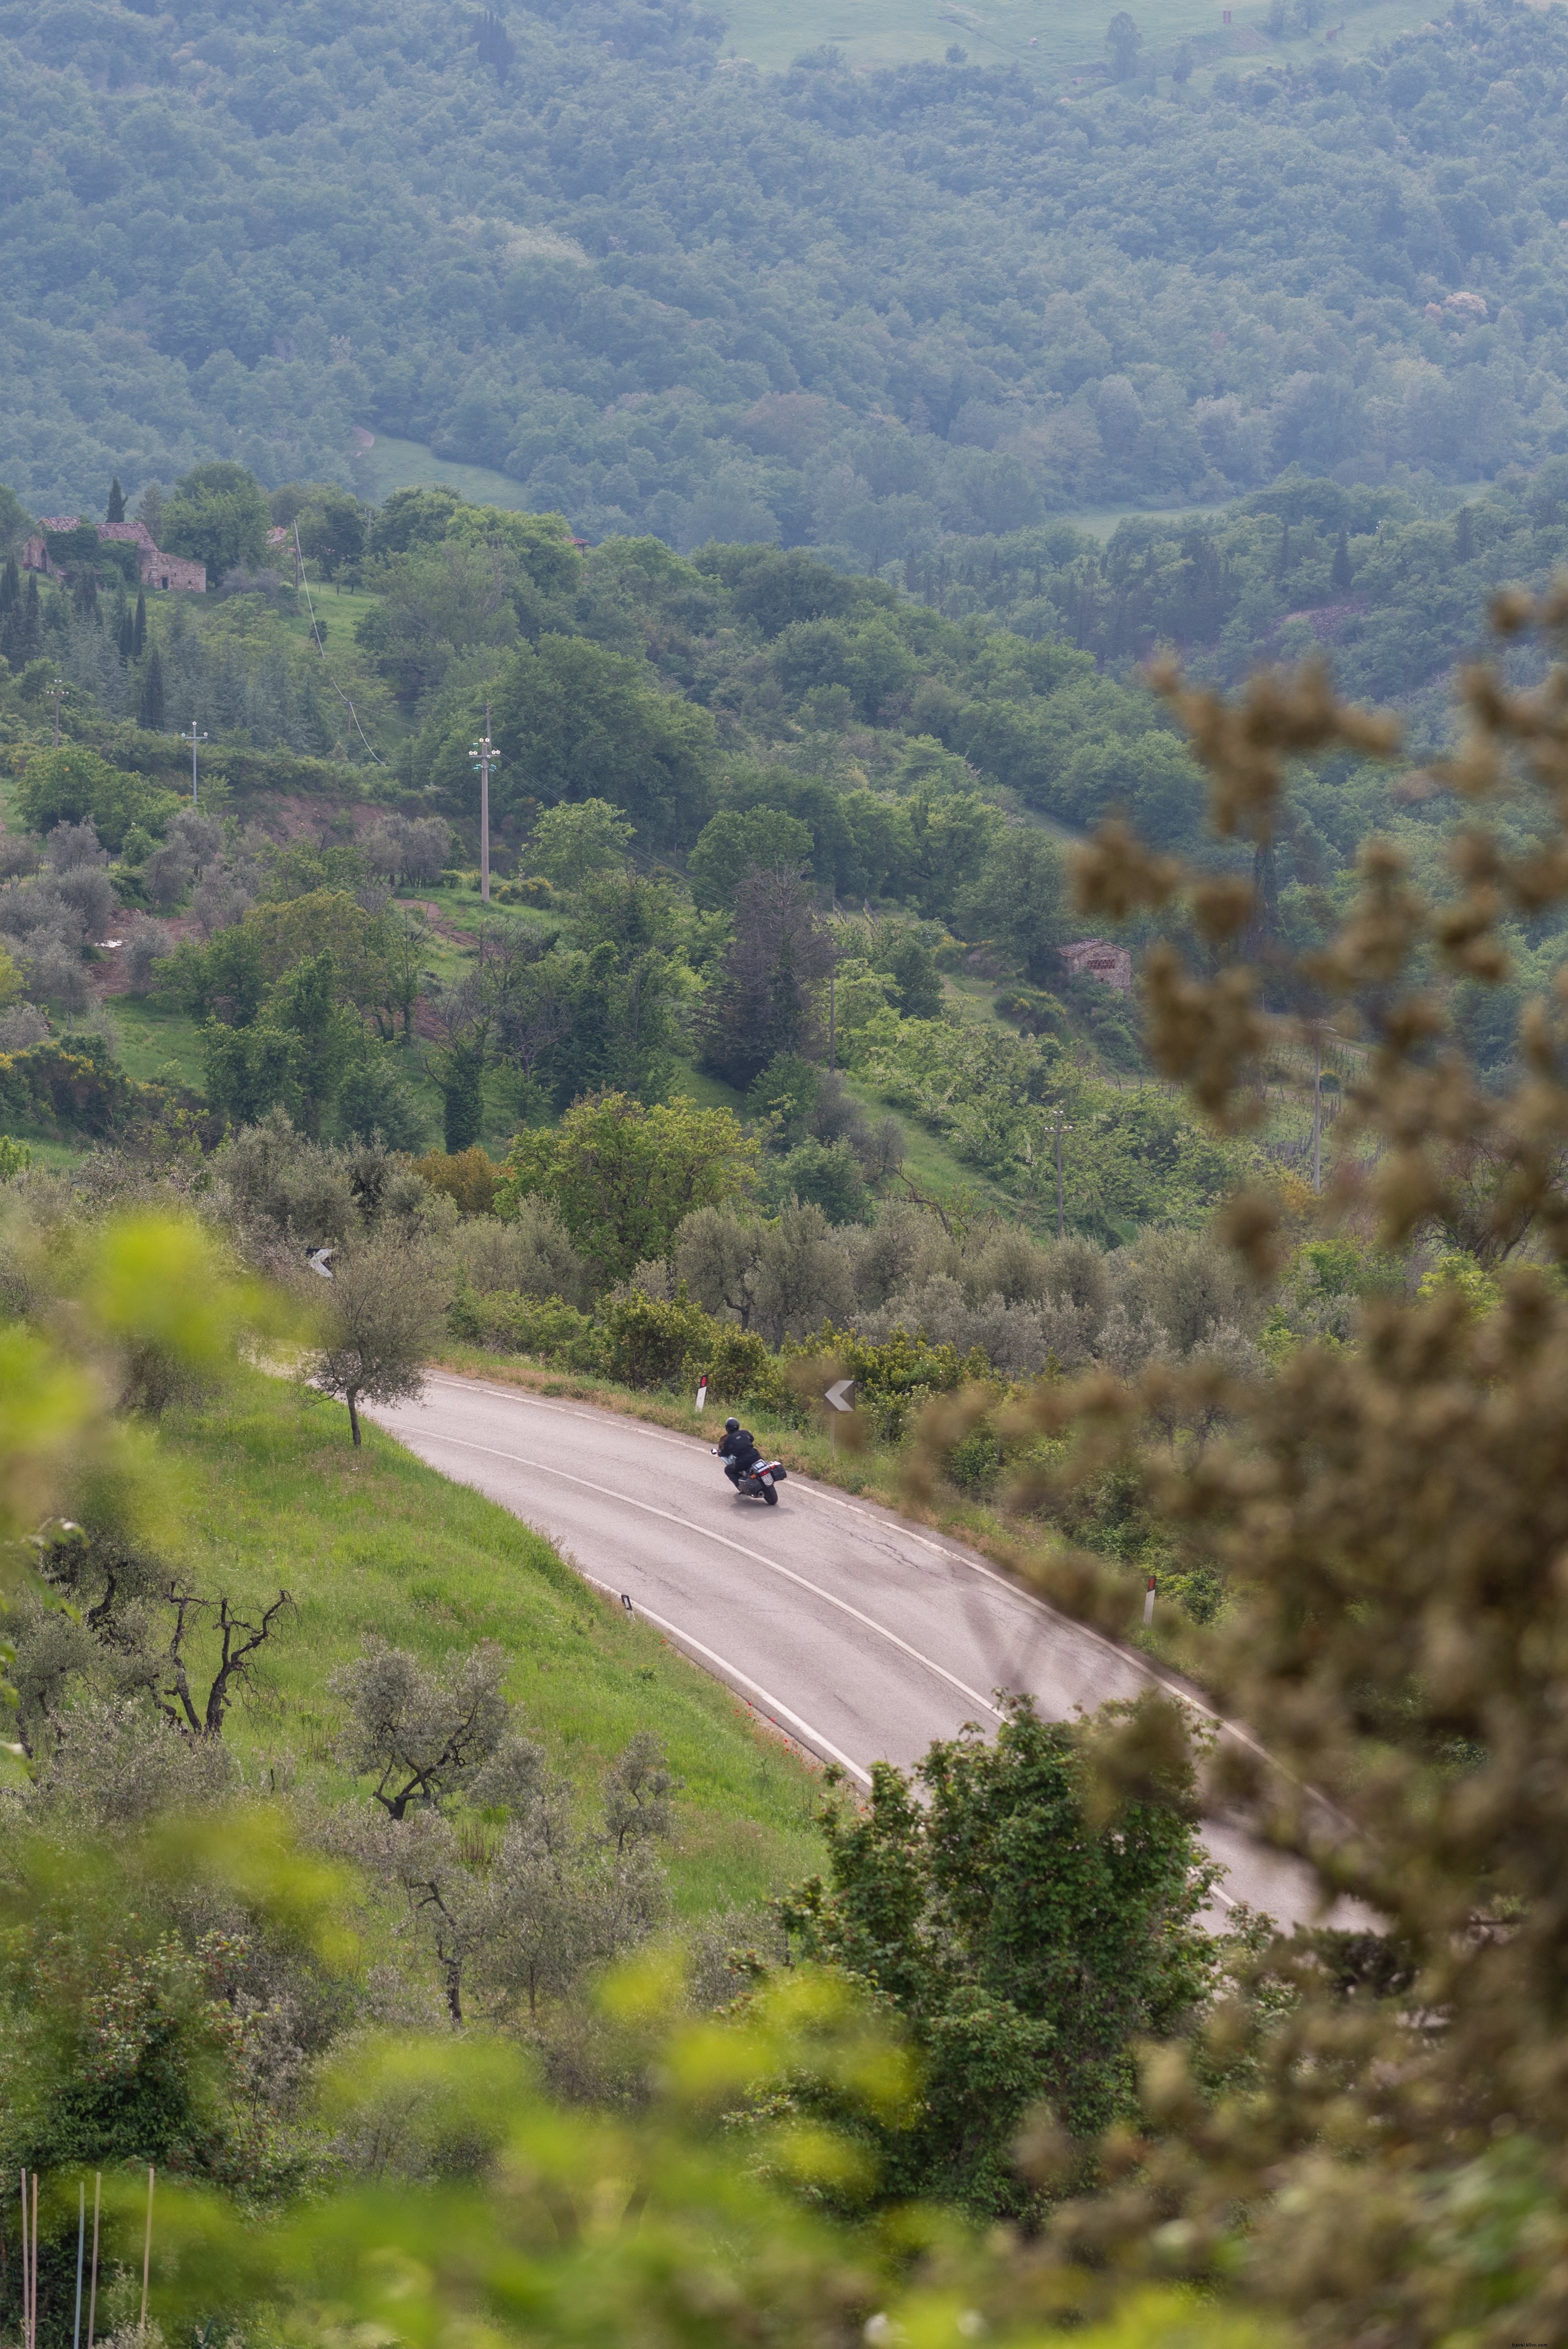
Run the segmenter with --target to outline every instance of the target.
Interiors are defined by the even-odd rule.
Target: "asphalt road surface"
[[[419,1402],[376,1410],[374,1417],[434,1468],[494,1499],[549,1538],[588,1581],[619,1598],[813,1754],[841,1765],[862,1786],[879,1758],[906,1766],[967,1722],[995,1727],[997,1691],[1031,1692],[1044,1716],[1061,1720],[1160,1682],[1192,1702],[1191,1692],[1152,1664],[1020,1590],[984,1557],[882,1510],[791,1475],[776,1508],[736,1496],[705,1442],[568,1401],[436,1372]],[[1307,1872],[1222,1823],[1208,1823],[1205,1841],[1228,1870],[1221,1900],[1266,1909],[1285,1926],[1316,1916]]]

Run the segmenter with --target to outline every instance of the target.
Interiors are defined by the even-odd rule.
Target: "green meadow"
[[[817,1775],[795,1754],[758,1731],[733,1695],[583,1583],[549,1545],[497,1505],[438,1475],[385,1433],[367,1427],[363,1453],[354,1454],[343,1409],[284,1380],[248,1371],[211,1407],[170,1416],[160,1442],[180,1489],[180,1563],[194,1587],[254,1610],[285,1588],[295,1603],[250,1696],[231,1715],[229,1740],[250,1769],[284,1768],[337,1800],[353,1794],[332,1754],[339,1713],[327,1682],[374,1634],[434,1664],[490,1639],[511,1659],[507,1692],[521,1710],[521,1726],[590,1799],[604,1767],[640,1730],[657,1733],[682,1784],[676,1839],[667,1856],[676,1909],[686,1917],[758,1900],[817,1866]]]

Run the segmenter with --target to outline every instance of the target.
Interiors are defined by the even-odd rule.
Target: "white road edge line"
[[[513,1464],[570,1483],[648,1514],[729,1549],[796,1584],[848,1615],[940,1678],[996,1720],[1005,1718],[1000,1710],[953,1673],[851,1604],[783,1565],[697,1523],[560,1469],[471,1441],[432,1432],[427,1441],[506,1460]]]
[[[693,1635],[672,1623],[638,1600],[633,1610],[670,1636],[683,1648],[690,1650],[706,1660],[722,1682],[738,1682],[759,1700],[768,1712],[793,1727],[806,1744],[837,1763],[869,1790],[872,1783],[870,1774],[843,1753],[820,1732],[738,1668],[721,1657]],[[819,1592],[818,1588],[787,1568],[776,1567],[774,1562],[748,1550],[723,1536],[715,1534],[645,1503],[634,1501],[630,1504],[668,1521],[682,1525],[719,1543],[775,1569],[841,1607],[923,1662],[930,1664],[930,1661],[892,1634],[884,1631],[870,1619],[863,1616],[842,1601],[833,1599],[831,1594]],[[525,1467],[542,1464],[523,1461],[519,1456],[498,1452],[493,1447],[480,1446],[454,1437],[436,1436],[432,1440],[449,1444],[460,1448],[485,1452],[487,1455],[503,1458]],[[613,1587],[574,1564],[573,1569],[585,1583],[613,1598],[621,1596]],[[627,1498],[584,1480],[569,1475],[567,1472],[547,1469],[543,1472],[554,1475],[614,1498]],[[1031,1594],[1019,1592],[1002,1577],[986,1568],[979,1568],[987,1579],[997,1583],[1007,1593],[1030,1602]],[[1227,1911],[1238,1906],[1233,1898],[1216,1886],[1212,1889],[1212,1896]],[[481,1387],[480,1391],[501,1400],[516,1400],[515,1391]],[[959,1554],[946,1551],[934,1543],[927,1542],[923,1545],[937,1551],[939,1555],[954,1558],[957,1563],[973,1564]],[[461,1391],[478,1386],[480,1382],[453,1379],[437,1382],[448,1384]],[[973,1693],[939,1666],[929,1665],[966,1694]],[[1098,1642],[1118,1656],[1125,1653],[1101,1635],[1093,1634]],[[1049,1609],[1046,1602],[1034,1601],[1042,1610],[1055,1617],[1057,1610]],[[870,1512],[853,1508],[852,1505],[840,1504],[851,1507],[851,1513],[869,1517]],[[987,1704],[985,1709],[1002,1719],[995,1708]],[[681,1439],[674,1438],[670,1440],[679,1443]]]
[[[687,1632],[638,1601],[634,1603],[632,1613],[650,1621],[680,1645],[703,1657],[720,1681],[737,1682],[758,1700],[762,1707],[782,1723],[788,1723],[806,1744],[846,1770],[869,1789],[872,1783],[870,1773],[851,1760],[821,1733],[744,1672]],[[612,1598],[619,1596],[614,1587],[576,1568],[582,1579]]]
[[[965,1568],[1032,1612],[1084,1636],[1109,1655],[1134,1667],[1148,1681],[1258,1756],[1294,1785],[1305,1783],[1283,1766],[1258,1738],[1189,1689],[1169,1678],[1139,1651],[1125,1647],[1090,1625],[1067,1614],[986,1563],[948,1547],[900,1519],[893,1521],[897,1531],[945,1560]],[[477,1379],[431,1373],[427,1382],[461,1391],[479,1392],[499,1400],[526,1402],[539,1409],[568,1416],[623,1417],[600,1412],[591,1405],[573,1410],[517,1387],[494,1388]],[[871,1510],[800,1477],[797,1480],[800,1494],[882,1527],[884,1520]],[[689,1452],[693,1441],[647,1422],[633,1421],[639,1432]],[[986,1703],[985,1709],[999,1719],[995,1707]]]

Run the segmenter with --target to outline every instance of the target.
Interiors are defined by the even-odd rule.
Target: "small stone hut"
[[[1130,953],[1127,948],[1099,937],[1064,945],[1058,951],[1071,976],[1088,976],[1123,994],[1130,994],[1134,988]]]
[[[160,551],[143,522],[126,522],[117,523],[98,523],[94,525],[99,542],[128,543],[137,547],[139,582],[142,587],[203,594],[206,588],[205,564]],[[24,568],[59,579],[65,574],[49,554],[46,534],[78,530],[81,517],[72,516],[39,516],[39,530],[26,542],[22,558]]]

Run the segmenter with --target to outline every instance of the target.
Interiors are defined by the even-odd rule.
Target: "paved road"
[[[815,1754],[841,1764],[862,1785],[877,1758],[906,1765],[967,1721],[995,1726],[998,1689],[1031,1692],[1046,1717],[1063,1718],[1168,1679],[1146,1661],[1021,1591],[978,1555],[829,1488],[791,1475],[775,1509],[735,1496],[705,1443],[574,1402],[437,1372],[420,1402],[379,1410],[373,1415],[433,1467],[496,1500],[551,1539],[586,1578],[617,1596]],[[1206,1841],[1226,1867],[1225,1906],[1242,1899],[1289,1924],[1314,1915],[1306,1872],[1215,1822]]]

